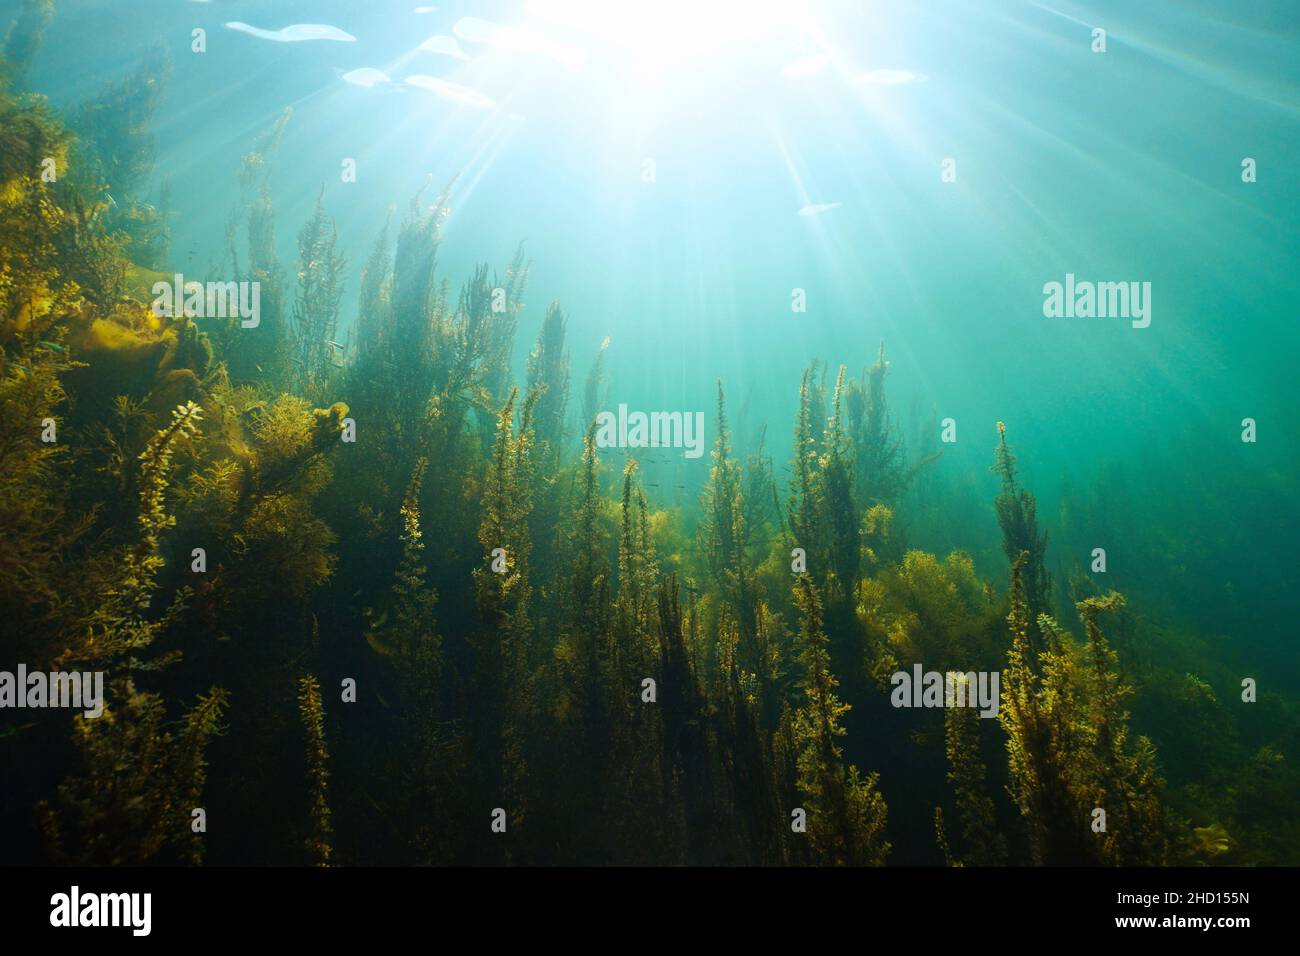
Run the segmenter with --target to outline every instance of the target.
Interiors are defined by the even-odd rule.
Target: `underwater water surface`
[[[1296,442],[1300,216],[1300,16],[1294,3],[777,0],[456,2],[8,0],[0,9],[0,615],[0,862],[12,864],[1300,865],[1300,671],[1296,651],[1300,444]]]

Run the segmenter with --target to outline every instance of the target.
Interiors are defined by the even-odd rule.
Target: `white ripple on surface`
[[[421,43],[418,50],[445,55],[464,60],[469,60],[468,56],[464,51],[455,37],[444,35],[436,35],[430,37]]]
[[[812,217],[839,207],[843,204],[838,201],[835,202],[811,204],[803,206],[798,212],[798,215],[804,217]]]
[[[490,110],[496,107],[496,102],[485,94],[466,86],[428,75],[417,74],[406,77],[403,81],[406,85],[429,91],[449,102],[480,109]]]
[[[388,84],[392,82],[391,78],[384,72],[375,68],[363,67],[342,74],[341,78],[344,82],[361,87],[371,87]]]
[[[334,26],[322,24],[294,24],[278,30],[269,30],[252,26],[240,21],[231,21],[224,24],[226,28],[276,42],[301,42],[317,40],[330,40],[344,42],[356,42],[356,37]]]

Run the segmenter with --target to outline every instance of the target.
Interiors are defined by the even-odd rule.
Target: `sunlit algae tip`
[[[225,22],[226,28],[277,42],[299,42],[315,40],[332,40],[344,42],[357,42],[355,37],[333,26],[321,24],[294,24],[278,30],[266,30],[238,21]]]
[[[811,217],[838,207],[843,204],[837,201],[835,202],[804,205],[798,212],[798,216]]]
[[[365,87],[372,87],[378,85],[387,84],[392,82],[390,77],[382,71],[369,67],[362,67],[342,74],[341,79],[350,84]]]
[[[873,85],[900,85],[921,82],[927,79],[925,75],[909,70],[887,69],[876,69],[859,74],[856,78],[858,82]]]
[[[782,68],[783,75],[794,77],[811,75],[821,71],[829,62],[829,57],[824,54],[814,54],[794,60]]]
[[[443,35],[436,35],[430,37],[420,44],[418,49],[423,51],[442,54],[464,60],[470,59],[463,51],[455,37]]]
[[[482,93],[465,86],[428,75],[417,74],[405,78],[404,83],[410,86],[428,90],[448,101],[481,109],[493,109],[496,105],[494,100]]]

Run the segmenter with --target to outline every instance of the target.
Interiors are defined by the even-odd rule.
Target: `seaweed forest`
[[[744,415],[739,386],[717,381],[698,485],[670,490],[649,462],[675,450],[607,446],[600,431],[621,393],[602,348],[571,340],[565,303],[530,304],[530,264],[548,255],[541,235],[506,260],[454,277],[442,269],[443,225],[460,183],[407,188],[380,235],[342,235],[323,187],[306,221],[284,222],[269,186],[292,110],[232,159],[221,259],[207,264],[224,294],[257,283],[260,312],[211,316],[187,303],[213,289],[170,288],[177,271],[168,183],[156,168],[152,125],[169,66],[151,57],[76,109],[57,110],[25,80],[43,4],[34,3],[7,35],[0,119],[0,671],[103,676],[102,710],[25,705],[0,708],[0,860],[10,864],[301,865],[1127,866],[1300,864],[1300,703],[1220,647],[1213,629],[1091,569],[1085,530],[1099,508],[1086,488],[1047,510],[1024,481],[1016,420],[963,422],[962,441],[986,444],[986,472],[968,486],[947,475],[940,428],[891,406],[891,373],[904,362],[871,332],[851,354],[810,357],[802,378],[769,384],[788,410],[779,424]],[[984,554],[912,546],[940,539],[960,489],[991,516]],[[763,426],[793,434],[792,447],[769,447]],[[296,236],[297,257],[282,261],[276,237]]]

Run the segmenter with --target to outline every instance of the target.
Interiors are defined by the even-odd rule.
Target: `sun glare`
[[[787,38],[793,47],[806,27],[805,18],[791,3],[774,0],[665,0],[642,4],[610,2],[606,0],[528,0],[523,30],[541,36],[562,37],[582,50],[591,61],[602,61],[627,82],[641,86],[659,84],[671,75],[705,66],[714,67],[760,44]]]

